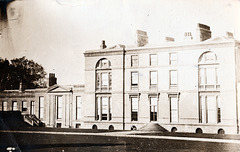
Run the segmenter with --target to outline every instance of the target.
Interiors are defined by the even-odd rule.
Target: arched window
[[[96,98],[95,105],[95,120],[102,121],[108,121],[112,120],[112,99],[111,95],[112,85],[112,74],[111,63],[108,59],[104,58],[98,61],[95,68],[96,76],[96,78],[95,83],[96,81],[95,94]]]
[[[112,77],[111,66],[111,62],[109,60],[105,59],[102,59],[98,61],[96,65],[96,91],[103,92],[107,92],[111,91],[112,85]]]
[[[199,81],[199,122],[202,123],[220,123],[221,121],[221,108],[220,97],[220,93],[219,68],[219,62],[216,54],[208,51],[208,52],[203,53],[200,57],[198,61]]]
[[[199,59],[199,90],[219,90],[220,86],[219,79],[219,63],[216,54],[212,52],[206,52],[202,54]]]

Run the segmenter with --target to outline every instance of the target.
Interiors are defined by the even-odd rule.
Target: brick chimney
[[[54,73],[49,73],[49,87],[54,85],[57,84],[57,78],[56,78]]]
[[[170,37],[165,37],[165,42],[174,42],[176,40],[174,38]]]
[[[137,30],[136,32],[137,36],[137,46],[140,47],[144,46],[148,43],[148,39],[147,32],[141,30]]]
[[[105,49],[107,47],[105,43],[105,40],[102,40],[102,44],[100,45],[100,49]]]
[[[185,32],[184,35],[184,40],[192,40],[193,39],[192,34],[191,32]]]
[[[210,27],[206,25],[198,23],[197,25],[196,36],[196,40],[200,42],[203,41],[204,41],[211,38],[211,34]]]

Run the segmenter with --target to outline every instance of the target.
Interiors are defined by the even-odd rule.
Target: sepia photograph
[[[240,152],[240,0],[0,0],[0,152],[130,152],[134,151],[173,152]]]

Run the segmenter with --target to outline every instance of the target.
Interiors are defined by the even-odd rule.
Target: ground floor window
[[[131,121],[138,121],[138,97],[136,96],[132,96],[130,97],[131,103]]]
[[[214,94],[208,94],[204,95],[200,95],[199,98],[199,122],[202,123],[220,123],[221,121],[221,105],[219,96]]]
[[[169,97],[170,101],[170,122],[178,122],[179,117],[178,112],[179,114],[178,109],[178,100],[177,95],[172,95]]]
[[[17,111],[18,109],[17,105],[17,101],[13,101],[12,104],[12,111]]]
[[[2,104],[2,111],[7,111],[7,101],[3,101]]]
[[[150,121],[157,121],[157,97],[150,97]]]
[[[62,119],[62,109],[63,111],[62,107],[62,103],[63,105],[62,100],[62,96],[56,96],[57,112],[57,119]]]
[[[82,104],[82,100],[81,96],[77,96],[76,99],[76,119],[80,119],[81,117],[81,110]]]
[[[30,110],[30,114],[33,115],[35,114],[34,110],[35,112],[35,102],[33,101],[31,101],[30,109],[31,108]]]
[[[42,97],[39,97],[39,117],[41,120],[44,116],[44,97],[40,96]]]
[[[112,120],[112,100],[111,96],[107,95],[106,96],[102,95],[102,96],[97,95],[96,98],[96,120]]]
[[[22,112],[28,111],[27,110],[27,101],[22,101]]]

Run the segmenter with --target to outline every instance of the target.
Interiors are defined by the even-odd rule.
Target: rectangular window
[[[107,120],[108,112],[108,97],[102,97],[102,118],[101,119],[103,120]]]
[[[157,85],[157,71],[150,71],[150,85]]]
[[[134,86],[138,86],[138,72],[131,72],[131,85]]]
[[[177,86],[178,81],[177,80],[177,71],[175,70],[171,70],[170,73],[170,86]]]
[[[27,101],[22,101],[22,112],[28,111],[27,110]]]
[[[100,119],[101,109],[101,103],[100,99],[101,101],[100,97],[96,97],[96,102],[97,100],[96,107],[96,120],[99,120]]]
[[[209,85],[215,85],[216,84],[215,77],[215,68],[206,68],[206,84]]]
[[[30,114],[33,115],[35,114],[35,102],[33,101],[31,101],[31,105],[30,108],[31,106]]]
[[[39,97],[39,118],[42,119],[44,118],[44,97]]]
[[[150,54],[150,66],[156,66],[157,64],[157,54]]]
[[[81,96],[77,96],[76,99],[76,119],[80,119],[81,117],[81,112],[82,100]]]
[[[157,121],[157,97],[150,97],[150,121]]]
[[[205,83],[205,72],[203,68],[200,68],[199,71],[200,81],[200,85],[204,85]]]
[[[170,122],[178,122],[178,99],[175,97],[170,97]]]
[[[102,82],[102,86],[108,86],[108,73],[102,73],[102,80],[101,78]]]
[[[112,120],[112,98],[110,96],[109,101],[109,120]]]
[[[131,121],[138,121],[138,98],[136,97],[131,97]]]
[[[131,67],[138,67],[138,55],[132,55],[131,58]]]
[[[210,123],[216,123],[216,115],[217,117],[216,112],[216,101],[215,96],[207,96],[206,101],[207,99],[207,117],[208,115],[207,120],[207,122]]]
[[[62,103],[63,105],[62,100],[62,96],[56,96],[57,104],[57,119],[62,119],[62,109],[63,111],[62,107]]]
[[[219,97],[218,96],[216,97],[217,101],[217,122],[220,123],[221,121],[221,103]]]
[[[12,104],[12,111],[17,111],[18,109],[17,105],[17,101],[13,101]]]
[[[177,53],[170,53],[169,56],[169,64],[172,65],[176,65],[177,63]]]
[[[7,111],[7,101],[3,101],[2,104],[2,111]]]
[[[96,120],[110,120],[108,121],[112,120],[112,98],[108,96],[100,96],[96,97]]]

